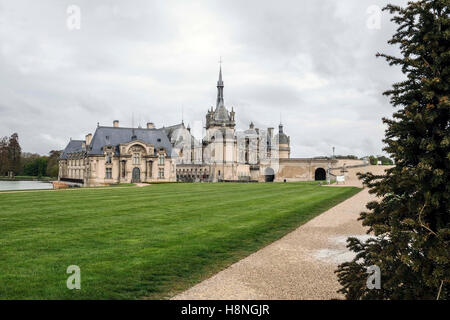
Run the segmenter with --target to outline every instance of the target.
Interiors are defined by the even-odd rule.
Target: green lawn
[[[0,299],[137,299],[146,297],[154,299],[168,298],[209,276],[279,238],[320,213],[358,192],[359,188],[347,187],[336,188],[319,186],[314,182],[297,183],[247,184],[243,183],[189,184],[164,184],[138,188],[86,189],[0,194]],[[81,290],[68,290],[66,286],[66,270],[69,265],[78,265],[81,269]]]

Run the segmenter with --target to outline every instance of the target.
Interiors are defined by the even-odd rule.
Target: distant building
[[[329,158],[290,158],[290,137],[286,135],[282,124],[279,125],[278,133],[274,134],[274,129],[260,130],[251,123],[247,130],[240,132],[235,129],[235,112],[233,107],[229,112],[224,103],[224,86],[221,67],[218,80],[216,107],[207,111],[206,118],[205,136],[199,141],[191,134],[191,130],[182,123],[170,127],[155,128],[154,123],[148,123],[146,128],[125,128],[119,126],[119,121],[114,121],[112,127],[98,126],[94,135],[88,134],[84,140],[71,140],[61,155],[59,163],[59,180],[77,183],[87,186],[94,186],[119,183],[164,181],[169,182],[179,181],[184,182],[202,181],[206,182],[229,181],[277,181],[326,180],[327,170],[337,161]]]

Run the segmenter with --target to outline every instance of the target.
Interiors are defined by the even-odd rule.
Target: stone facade
[[[59,180],[91,186],[96,186],[120,183],[143,182],[168,182],[175,181],[175,170],[172,155],[172,147],[163,129],[151,128],[150,123],[146,129],[140,128],[121,128],[118,121],[114,121],[113,127],[98,127],[93,137],[89,134],[84,141],[78,140],[71,140],[61,156],[59,163]]]
[[[235,114],[234,107],[229,112],[224,103],[224,83],[222,79],[222,70],[220,69],[217,85],[217,94],[216,107],[207,111],[205,131],[202,139],[198,139],[193,136],[189,127],[185,127],[184,123],[168,127],[156,128],[153,123],[148,123],[146,128],[123,128],[119,126],[119,121],[115,120],[112,127],[98,126],[94,135],[88,134],[85,140],[71,140],[62,154],[59,163],[60,167],[59,180],[90,186],[137,182],[206,182],[229,181],[286,181],[323,180],[327,177],[330,170],[338,162],[329,158],[313,159],[290,159],[290,138],[284,132],[283,124],[279,124],[278,133],[274,134],[274,129],[259,130],[251,123],[248,129],[243,131],[236,131]]]

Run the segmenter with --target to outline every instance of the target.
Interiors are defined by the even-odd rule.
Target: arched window
[[[136,165],[140,164],[140,154],[138,153],[134,153],[133,156],[133,164]]]
[[[160,154],[158,160],[158,164],[160,165],[164,165],[165,158],[163,154]]]

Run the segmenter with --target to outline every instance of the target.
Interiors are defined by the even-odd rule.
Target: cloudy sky
[[[376,52],[397,53],[387,42],[395,30],[387,12],[382,13],[379,28],[373,23],[372,5],[383,7],[387,1],[345,0],[311,0],[165,1],[44,0],[36,1],[0,0],[0,137],[18,132],[23,151],[45,154],[54,149],[63,149],[70,138],[81,139],[88,133],[94,132],[98,122],[102,125],[111,125],[114,119],[119,119],[122,126],[131,126],[133,116],[135,126],[151,121],[159,127],[180,123],[183,111],[185,122],[194,126],[203,121],[208,108],[215,103],[219,56],[223,59],[225,105],[235,108],[238,128],[245,129],[252,120],[258,128],[277,127],[281,118],[287,134],[291,136],[292,157],[330,155],[335,145],[337,154],[354,154],[359,156],[382,153],[384,128],[380,118],[392,115],[394,109],[381,93],[403,77],[401,72],[375,56]],[[80,8],[80,29],[68,29],[67,20],[74,16],[66,11],[71,4]],[[391,3],[406,3],[392,0]]]

